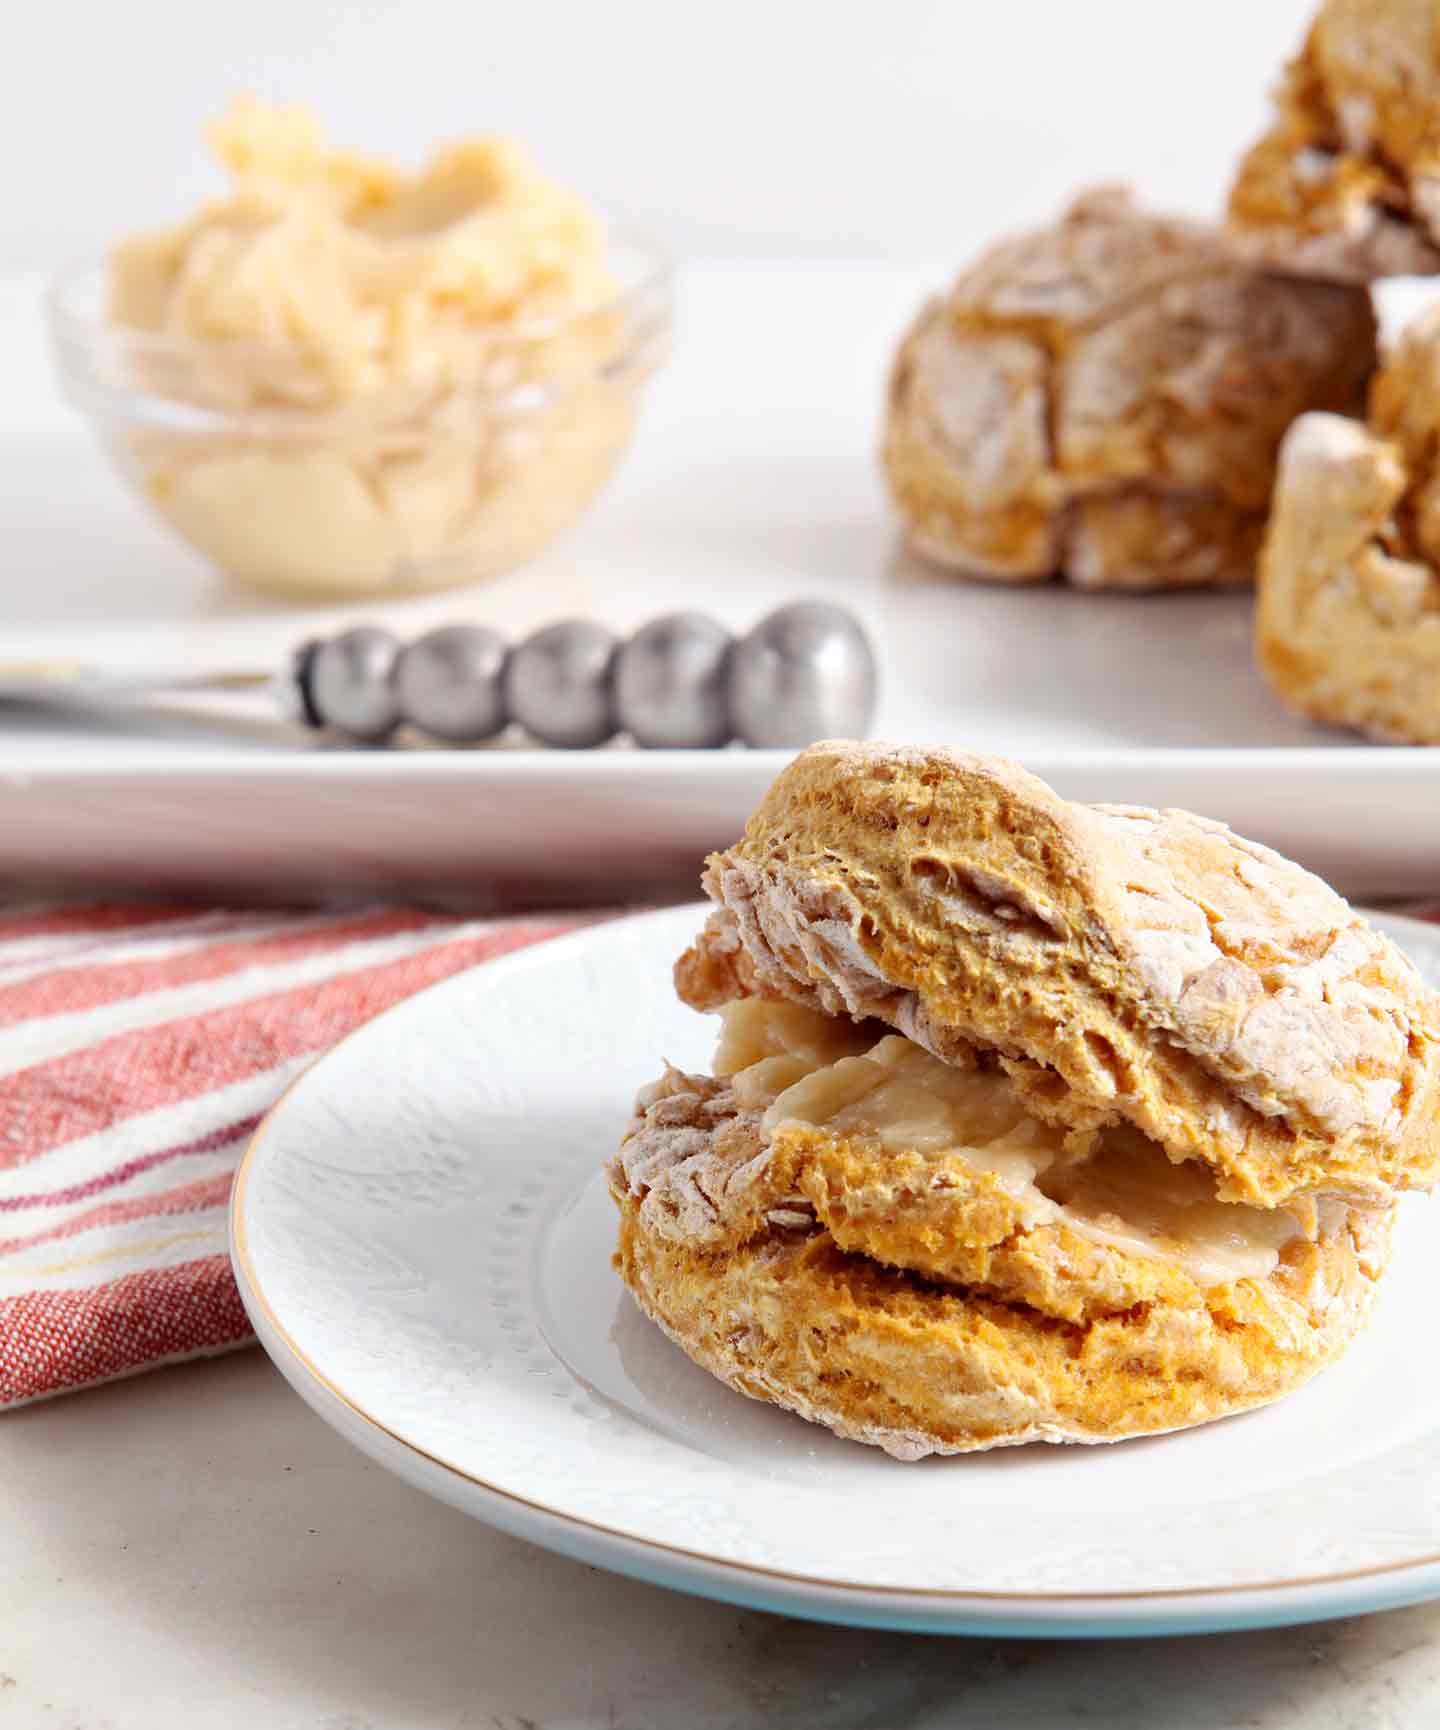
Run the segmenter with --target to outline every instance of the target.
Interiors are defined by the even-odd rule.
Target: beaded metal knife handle
[[[828,603],[804,602],[781,608],[737,640],[715,621],[697,613],[677,613],[652,620],[624,642],[593,621],[552,623],[512,647],[486,626],[463,624],[438,628],[406,646],[385,630],[364,626],[302,646],[291,671],[297,708],[307,722],[364,741],[380,741],[405,723],[446,742],[471,743],[493,738],[513,721],[541,744],[572,749],[599,746],[623,731],[648,748],[713,749],[738,739],[753,747],[798,747],[825,737],[863,737],[869,730],[876,699],[875,654],[863,629],[847,610]]]

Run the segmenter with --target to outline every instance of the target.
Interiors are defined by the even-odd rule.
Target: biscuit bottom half
[[[1097,1442],[1175,1430],[1263,1404],[1295,1388],[1342,1351],[1364,1322],[1388,1254],[1393,1209],[1311,1197],[1281,1209],[1218,1201],[1208,1167],[1171,1163],[1161,1148],[1128,1126],[1076,1127],[1040,1118],[997,1060],[980,1051],[945,1062],[876,1023],[855,1023],[791,1004],[749,999],[728,1006],[712,1076],[668,1072],[639,1096],[635,1120],[606,1172],[622,1218],[617,1266],[641,1308],[698,1363],[733,1388],[905,1459],[1039,1440]]]

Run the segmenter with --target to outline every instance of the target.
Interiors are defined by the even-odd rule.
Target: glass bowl
[[[225,573],[267,592],[300,598],[382,597],[468,583],[524,564],[577,519],[609,478],[632,438],[644,383],[666,357],[671,317],[672,274],[665,256],[648,242],[612,236],[610,260],[618,291],[609,303],[566,316],[452,335],[441,356],[413,358],[405,377],[334,406],[314,356],[280,344],[177,338],[114,324],[106,317],[106,266],[95,261],[63,273],[52,283],[47,309],[54,357],[65,393],[89,418],[120,471],[168,524]]]

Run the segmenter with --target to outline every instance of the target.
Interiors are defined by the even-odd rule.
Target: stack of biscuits
[[[1274,1401],[1335,1359],[1363,1325],[1387,1260],[1396,1195],[1440,1176],[1440,1003],[1397,948],[1313,875],[1218,824],[1180,812],[1070,804],[1012,763],[948,752],[833,742],[812,747],[779,776],[736,845],[711,859],[703,881],[716,910],[675,971],[681,999],[722,1019],[711,1073],[666,1072],[645,1090],[607,1177],[621,1216],[618,1269],[642,1309],[697,1362],[728,1385],[904,1459],[1034,1441],[1101,1442],[1174,1430]]]
[[[1121,189],[1084,194],[1054,226],[997,244],[924,308],[899,345],[889,382],[882,462],[909,544],[921,557],[960,574],[1026,584],[1059,577],[1089,589],[1168,589],[1258,582],[1258,650],[1261,669],[1284,698],[1309,716],[1392,741],[1440,743],[1440,311],[1415,323],[1381,363],[1369,287],[1384,276],[1440,273],[1440,11],[1428,0],[1325,0],[1300,53],[1283,75],[1272,126],[1241,160],[1223,227],[1146,213]]]

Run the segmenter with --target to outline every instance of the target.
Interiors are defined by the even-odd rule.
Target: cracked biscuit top
[[[1440,272],[1440,19],[1431,0],[1324,0],[1299,54],[1287,68],[1276,94],[1273,124],[1245,155],[1229,197],[1231,231],[1251,253],[1280,267],[1348,281]]]
[[[1272,1208],[1324,1193],[1379,1204],[1396,1188],[1431,1186],[1440,1156],[1436,1101],[1440,1005],[1404,955],[1317,878],[1269,850],[1191,813],[1069,803],[1013,763],[955,752],[829,742],[808,749],[776,780],[737,845],[710,859],[704,883],[718,910],[676,970],[681,997],[704,1009],[751,995],[792,1000],[827,1013],[884,1022],[943,1060],[965,1062],[972,1047],[995,1053],[1030,1114],[1080,1133],[1128,1123],[1162,1146],[1172,1161],[1199,1159],[1215,1170],[1219,1199]]]
[[[1305,409],[1356,410],[1375,362],[1375,322],[1364,288],[1264,275],[1245,262],[1220,232],[1203,224],[1140,213],[1122,191],[1106,190],[1082,197],[1059,223],[994,246],[922,312],[901,343],[890,378],[883,458],[890,489],[916,552],[967,574],[1030,582],[1062,574],[1083,587],[1145,587],[1248,581],[1264,521],[1279,441],[1290,422]]]

